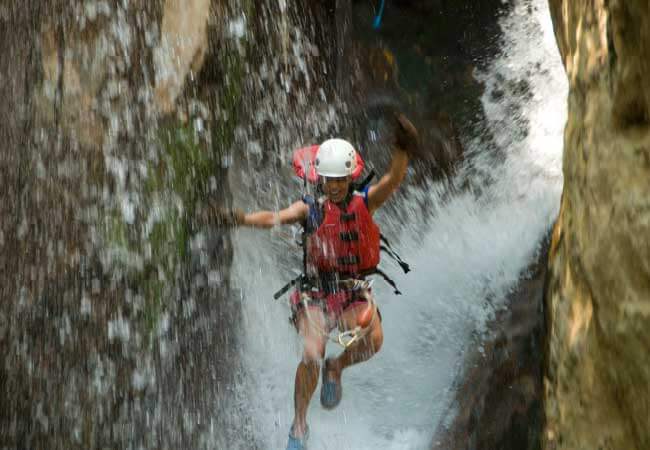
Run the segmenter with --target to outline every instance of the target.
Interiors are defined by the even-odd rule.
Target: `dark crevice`
[[[628,130],[648,127],[650,124],[650,118],[645,98],[636,91],[632,92],[628,90],[630,85],[626,83],[626,87],[620,88],[625,92],[615,97],[615,103],[613,108],[614,122],[619,129],[624,130]],[[632,85],[641,86],[641,82]]]

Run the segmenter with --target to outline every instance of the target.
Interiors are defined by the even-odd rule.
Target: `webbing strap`
[[[402,294],[397,287],[396,283],[381,270],[377,268],[373,272],[379,275],[394,289],[394,293],[397,295],[401,295]]]
[[[375,175],[375,173],[374,169],[371,169],[367,176],[359,183],[354,186],[355,190],[359,191],[363,191],[369,184],[371,182]]]
[[[409,264],[402,260],[402,259],[392,248],[389,242],[382,233],[380,236],[380,240],[386,245],[380,245],[380,249],[385,251],[402,269],[406,273],[410,272],[410,268]]]
[[[304,274],[302,274],[297,277],[293,279],[286,284],[279,290],[273,296],[276,301],[278,299],[287,292],[294,286],[300,282],[304,279]]]
[[[408,263],[404,262],[398,255],[390,250],[390,249],[383,245],[381,245],[379,250],[383,250],[392,259],[400,266],[404,273],[408,273],[410,271],[410,267]]]

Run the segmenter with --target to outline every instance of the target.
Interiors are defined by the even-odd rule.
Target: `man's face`
[[[339,203],[343,201],[347,195],[351,181],[351,177],[348,176],[344,177],[323,177],[323,190],[325,194],[329,199],[331,201],[335,203]]]

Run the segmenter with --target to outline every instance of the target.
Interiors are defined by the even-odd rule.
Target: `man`
[[[396,119],[397,125],[391,164],[386,174],[375,184],[365,188],[360,192],[352,191],[352,175],[356,164],[356,152],[350,143],[341,139],[331,139],[321,144],[316,155],[315,166],[323,196],[319,200],[305,198],[278,212],[262,211],[245,214],[241,211],[210,210],[207,215],[222,225],[270,228],[279,224],[302,223],[308,234],[306,240],[306,279],[313,280],[309,290],[304,288],[293,296],[292,303],[293,321],[304,342],[303,356],[296,371],[294,397],[295,415],[289,434],[287,450],[304,450],[308,434],[306,415],[309,403],[318,383],[320,363],[324,356],[329,334],[336,326],[342,331],[354,330],[361,321],[366,328],[362,336],[335,358],[327,358],[322,367],[321,404],[330,410],[338,405],[342,396],[341,375],[345,368],[367,360],[380,350],[383,340],[381,320],[368,288],[354,290],[343,282],[353,280],[361,280],[375,269],[379,261],[379,229],[372,219],[372,215],[400,185],[407,171],[409,157],[418,147],[418,132],[407,118],[400,114]],[[373,319],[368,320],[368,312]]]

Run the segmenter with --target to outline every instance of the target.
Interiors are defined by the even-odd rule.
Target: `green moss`
[[[151,168],[149,175],[149,183],[147,187],[151,192],[164,189],[169,190],[181,199],[186,210],[192,210],[195,206],[198,199],[205,194],[205,188],[207,181],[212,173],[213,157],[207,150],[203,148],[196,134],[191,125],[180,125],[162,130],[160,134],[164,153],[163,161],[157,168]]]
[[[160,153],[157,164],[149,166],[141,194],[141,212],[147,216],[138,218],[134,224],[127,224],[117,204],[106,216],[103,235],[113,269],[122,273],[130,287],[143,295],[145,302],[141,317],[146,336],[150,338],[169,299],[171,290],[166,288],[175,283],[182,267],[187,264],[189,256],[188,250],[191,233],[191,218],[200,199],[205,196],[209,178],[213,174],[214,158],[193,128],[194,121],[187,124],[176,123],[162,127],[158,133]],[[143,263],[134,264],[134,259]]]
[[[144,289],[144,295],[146,302],[142,315],[146,334],[145,335],[148,339],[149,343],[151,343],[151,337],[153,332],[157,326],[162,312],[162,300],[165,296],[165,284],[156,278],[146,280],[143,287]]]
[[[206,197],[210,177],[215,173],[215,166],[231,151],[235,138],[235,129],[241,118],[244,86],[246,55],[251,52],[250,42],[228,43],[220,53],[220,68],[223,78],[216,97],[219,104],[210,106],[216,113],[214,122],[206,125],[211,139],[196,131],[194,119],[162,125],[157,133],[160,152],[157,162],[150,165],[140,193],[141,199],[140,212],[148,217],[138,217],[135,224],[126,223],[118,206],[107,214],[104,237],[108,249],[116,256],[112,261],[124,273],[131,289],[140,293],[145,300],[141,314],[142,328],[149,343],[162,314],[171,300],[172,289],[189,258],[189,242],[192,232],[191,219],[201,199]],[[237,8],[251,18],[255,5],[254,1],[247,0]],[[140,255],[143,265],[134,265],[128,260],[134,255]]]
[[[159,134],[161,147],[164,151],[160,163],[155,167],[151,167],[145,191],[150,198],[157,198],[157,215],[148,235],[148,243],[151,249],[150,259],[146,262],[152,270],[145,271],[155,275],[144,280],[146,307],[144,314],[147,327],[151,330],[157,322],[164,305],[166,295],[165,284],[176,280],[178,269],[187,263],[189,242],[191,231],[190,220],[200,199],[205,196],[208,181],[213,172],[213,156],[202,146],[190,120],[189,124],[178,124],[161,129]],[[165,281],[160,281],[158,274],[164,275]]]

